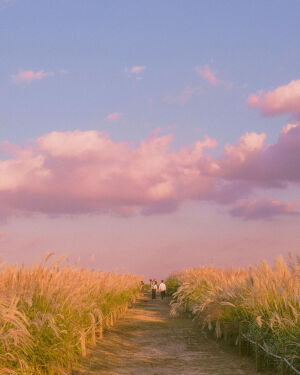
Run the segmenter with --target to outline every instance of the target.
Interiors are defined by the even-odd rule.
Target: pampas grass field
[[[88,270],[83,268],[77,268],[63,263],[63,259],[59,259],[49,264],[48,255],[42,263],[27,267],[17,265],[2,267],[0,273],[0,374],[14,374],[38,375],[45,374],[54,375],[70,373],[71,367],[86,355],[86,346],[95,344],[97,337],[101,339],[104,330],[113,325],[118,317],[125,313],[129,303],[133,301],[139,292],[140,277],[133,275],[128,275]]]
[[[104,331],[113,326],[118,318],[125,314],[129,304],[134,302],[139,293],[141,280],[140,276],[98,271],[75,267],[65,262],[63,258],[52,261],[50,254],[41,262],[28,267],[16,265],[2,266],[0,273],[0,374],[29,375],[49,375],[70,374],[73,366],[77,365],[86,355],[88,347],[96,344],[96,339],[101,340]],[[242,269],[225,269],[209,266],[188,269],[172,274],[167,281],[168,291],[172,293],[171,308],[171,316],[187,315],[199,322],[202,328],[211,332],[218,338],[224,338],[235,345],[239,345],[240,333],[258,343],[268,351],[288,359],[296,368],[300,368],[300,259],[295,259],[287,264],[280,257],[273,268],[263,261],[259,266]]]
[[[273,268],[264,261],[258,266],[245,269],[230,269],[226,270],[212,266],[187,269],[172,275],[168,281],[170,288],[174,290],[171,313],[175,316],[185,312],[198,321],[203,328],[213,332],[217,338],[224,338],[238,346],[239,330],[242,329],[243,335],[257,342],[267,350],[277,355],[287,358],[296,368],[300,369],[300,259],[292,260],[288,266],[280,257]]]

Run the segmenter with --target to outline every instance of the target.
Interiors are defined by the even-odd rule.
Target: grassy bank
[[[203,267],[188,269],[173,275],[171,279],[172,285],[177,284],[177,291],[173,292],[172,309],[172,315],[188,312],[194,318],[198,319],[203,328],[213,331],[217,338],[225,338],[238,346],[239,330],[242,329],[243,335],[258,343],[267,350],[277,355],[286,357],[296,368],[300,369],[300,264],[299,259],[288,265],[281,258],[276,261],[276,267],[271,267],[263,261],[257,268],[250,267],[246,269],[232,269],[226,270],[214,267]],[[281,364],[277,363],[274,367],[280,368]]]
[[[0,374],[23,374],[30,375],[47,374],[52,375],[67,374],[71,364],[76,362],[85,354],[86,346],[95,342],[96,335],[101,337],[103,328],[109,328],[118,316],[124,312],[129,302],[138,294],[140,278],[134,275],[123,275],[89,270],[60,264],[56,261],[48,266],[45,261],[41,264],[25,268],[24,266],[9,266],[2,269],[0,273]]]

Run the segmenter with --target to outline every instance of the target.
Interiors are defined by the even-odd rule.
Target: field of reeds
[[[174,315],[187,314],[198,321],[202,328],[214,334],[216,338],[225,340],[233,345],[241,346],[241,339],[247,344],[248,339],[260,345],[260,356],[263,356],[263,362],[278,370],[283,371],[282,365],[288,367],[284,361],[277,361],[275,357],[269,356],[265,352],[270,352],[280,357],[286,358],[296,369],[300,370],[300,259],[291,260],[290,264],[286,264],[283,259],[279,258],[274,267],[270,267],[265,261],[258,266],[245,269],[222,269],[211,266],[188,269],[174,274],[169,278],[168,283],[173,290],[172,308],[170,312]],[[296,373],[287,368],[286,373]]]
[[[82,268],[78,268],[65,264],[60,260],[56,260],[51,264],[46,257],[42,263],[27,267],[17,265],[2,267],[0,274],[0,374],[52,375],[69,374],[72,366],[86,355],[86,346],[95,344],[96,338],[102,338],[103,329],[108,329],[116,320],[120,316],[125,313],[129,303],[138,295],[140,278],[134,275],[126,275],[89,270]]]

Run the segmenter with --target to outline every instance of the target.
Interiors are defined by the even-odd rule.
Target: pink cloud
[[[283,133],[283,135],[288,133],[291,129],[294,129],[298,127],[299,125],[298,123],[294,123],[292,124],[288,124],[284,126],[281,132],[282,135]]]
[[[252,108],[258,109],[263,115],[270,116],[286,114],[289,114],[298,119],[300,118],[300,79],[298,80],[294,80],[286,85],[277,87],[274,91],[270,91],[265,94],[261,91],[256,94],[253,94],[248,97],[247,105]]]
[[[54,75],[54,73],[52,72],[46,72],[43,70],[37,71],[35,72],[31,70],[26,70],[28,71],[21,71],[18,73],[14,75],[12,75],[12,82],[16,84],[23,83],[30,83],[35,80],[41,80]]]
[[[130,68],[129,71],[134,74],[139,74],[146,69],[146,66],[134,66]]]
[[[207,81],[212,85],[216,85],[218,81],[217,80],[215,73],[212,71],[208,65],[207,65],[200,67],[196,67],[196,71],[199,76]]]
[[[233,86],[232,82],[222,80],[217,78],[216,73],[212,71],[208,65],[203,66],[197,67],[195,69],[197,74],[202,78],[207,81],[210,85],[215,86],[221,86],[228,90],[232,88]]]
[[[142,78],[142,72],[146,70],[146,66],[134,66],[130,68],[127,68],[126,66],[125,71],[128,75],[132,77],[133,75],[137,80],[141,80]]]
[[[217,144],[215,140],[208,137],[175,151],[171,149],[172,134],[162,136],[156,132],[136,146],[126,142],[115,142],[106,134],[95,130],[87,131],[51,132],[33,141],[23,148],[5,143],[2,148],[12,155],[10,159],[0,161],[0,203],[2,215],[30,214],[38,212],[51,215],[113,212],[123,216],[139,213],[149,215],[175,211],[181,203],[189,200],[212,201],[218,204],[232,204],[247,197],[259,188],[283,188],[289,184],[300,184],[300,125],[293,124],[285,127],[274,144],[266,144],[266,134],[247,133],[234,145],[226,145],[218,157],[213,158],[207,150],[216,148]],[[236,214],[250,208],[244,204],[236,207]],[[279,209],[277,204],[272,203],[272,213]],[[255,213],[261,204],[255,206]]]
[[[231,146],[227,145],[217,162],[216,174],[227,180],[231,180],[246,181],[256,186],[282,187],[289,183],[300,183],[300,167],[299,163],[300,157],[300,124],[293,124],[293,126],[284,127],[277,142],[269,145],[265,145],[266,134],[262,134],[250,133],[243,136],[235,146]]]
[[[178,95],[174,96],[169,96],[165,97],[165,101],[169,103],[179,104],[182,105],[189,101],[190,100],[197,94],[202,91],[200,87],[185,87]]]
[[[76,131],[62,132],[51,132],[41,137],[36,140],[36,151],[39,151],[43,155],[48,158],[47,160],[59,158],[68,159],[75,161],[80,160],[99,159],[99,161],[108,159],[113,160],[116,158],[111,154],[115,153],[119,156],[123,156],[128,147],[126,143],[120,142],[114,142],[104,133],[94,130],[86,131],[74,130]]]
[[[114,122],[118,120],[122,117],[122,113],[117,112],[113,112],[115,113],[112,113],[106,116],[106,120],[110,122]]]
[[[295,210],[295,208],[297,205],[297,201],[293,201],[285,204],[275,200],[255,200],[251,201],[247,201],[241,202],[236,205],[232,208],[230,212],[232,216],[242,218],[246,220],[267,219],[272,219],[275,217],[285,215],[300,215],[300,212]]]
[[[172,139],[172,135],[162,136],[154,135],[150,138],[142,141],[138,147],[134,148],[129,144],[122,142],[114,142],[105,134],[96,131],[52,132],[37,139],[33,145],[18,153],[14,158],[0,162],[0,173],[2,177],[0,183],[0,202],[3,207],[13,211],[20,210],[26,212],[40,212],[50,214],[67,214],[91,212],[100,212],[133,213],[141,210],[150,211],[152,206],[163,205],[170,208],[186,199],[205,195],[211,188],[214,179],[200,174],[198,164],[209,162],[209,157],[204,153],[204,149],[215,147],[215,142],[207,137],[188,148],[183,148],[177,152],[170,152],[169,146]]]

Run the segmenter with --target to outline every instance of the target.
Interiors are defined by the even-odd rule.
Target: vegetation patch
[[[266,355],[265,353],[270,352],[280,357],[286,358],[295,368],[300,369],[300,260],[293,260],[288,266],[280,257],[276,263],[275,267],[270,267],[265,261],[256,267],[249,267],[245,269],[222,269],[211,266],[188,269],[173,275],[168,283],[172,285],[177,285],[177,290],[173,293],[171,313],[173,315],[189,312],[193,318],[198,320],[203,327],[214,333],[217,338],[223,338],[228,342],[241,346],[241,341],[251,340],[265,350],[260,350],[260,356]],[[283,361],[275,363],[278,369],[285,365]]]
[[[73,364],[86,355],[86,345],[95,344],[97,335],[101,339],[103,330],[111,327],[119,316],[125,313],[129,303],[135,299],[139,292],[140,278],[134,275],[128,275],[81,269],[62,264],[62,258],[47,266],[48,256],[42,263],[27,267],[15,265],[3,268],[0,273],[0,373],[15,375],[50,375],[67,374]]]

